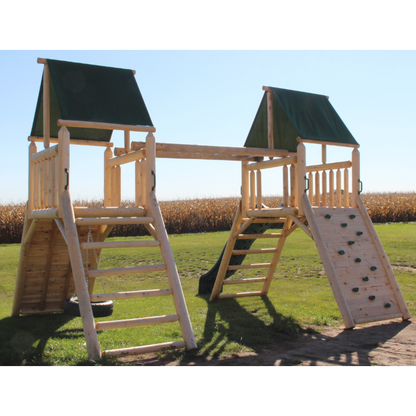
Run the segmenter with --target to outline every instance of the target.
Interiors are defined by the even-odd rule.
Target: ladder
[[[247,218],[243,218],[240,204],[237,211],[226,246],[211,295],[210,300],[254,296],[263,296],[267,295],[275,271],[287,238],[298,226],[294,221],[302,223],[296,216],[266,218],[260,218],[253,216]],[[239,240],[254,240],[257,239],[278,239],[277,245],[271,248],[249,249],[235,249],[236,242]],[[280,233],[254,234],[246,234],[242,233],[253,223],[282,223],[283,227]],[[261,255],[264,254],[273,254],[269,263],[256,263],[232,265],[230,261],[233,256]],[[263,283],[262,287],[260,291],[247,292],[229,293],[221,294],[222,285],[233,285],[248,284],[250,283]],[[248,269],[266,269],[265,276],[263,277],[236,279],[226,280],[227,272],[244,270]]]
[[[178,273],[156,196],[152,194],[147,211],[140,207],[125,209],[125,216],[120,216],[120,208],[75,208],[71,217],[70,212],[71,205],[64,208],[64,219],[65,231],[75,284],[77,292],[89,358],[95,360],[103,354],[114,356],[149,353],[164,349],[181,348],[191,349],[197,347],[190,321]],[[100,351],[96,331],[162,324],[172,322],[179,322],[183,340],[140,346]],[[95,322],[91,309],[91,302],[110,300],[119,300],[155,297],[172,296],[176,314]],[[159,247],[163,260],[162,264],[102,269],[85,270],[82,263],[82,258],[87,249],[100,250],[107,248],[132,248]],[[110,293],[90,294],[86,285],[86,278],[91,279],[103,276],[145,273],[157,271],[166,271],[169,288],[164,289],[142,290]],[[86,242],[79,243],[78,231],[85,233],[85,227],[104,227],[103,236],[108,235],[113,225],[140,224],[145,226],[154,240],[147,241],[109,242],[104,241]],[[149,210],[151,215],[146,216]]]

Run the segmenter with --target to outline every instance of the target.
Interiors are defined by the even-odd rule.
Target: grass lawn
[[[264,298],[257,297],[230,299],[209,303],[208,296],[197,296],[199,276],[210,268],[216,261],[228,237],[228,232],[174,235],[170,238],[198,347],[196,354],[217,357],[235,352],[254,351],[263,346],[290,337],[294,332],[318,330],[322,326],[342,326],[342,320],[313,242],[300,230],[296,230],[289,238],[285,247],[268,296]],[[82,365],[88,363],[81,319],[62,314],[52,314],[10,317],[20,244],[0,245],[0,365]],[[181,339],[178,322],[146,327],[100,331],[98,337],[102,349],[108,349],[156,343]],[[375,226],[392,264],[416,268],[416,224],[392,224]],[[112,318],[98,318],[102,320],[141,317],[174,313],[171,297],[116,301],[114,311]],[[167,279],[161,272],[145,275],[114,276],[103,278],[106,292],[148,289],[167,288]],[[103,252],[100,268],[104,268],[156,263],[160,262],[159,250],[112,249]],[[416,313],[416,275],[409,270],[394,270],[412,316]],[[243,286],[227,286],[225,291],[244,291],[259,290],[261,283]],[[261,271],[252,270],[244,272],[244,277],[260,276]],[[270,242],[256,242],[253,248],[270,246]],[[97,278],[95,292],[102,292],[102,282]],[[267,262],[270,257],[256,257],[254,262]],[[103,359],[99,364],[116,364],[115,360]],[[191,352],[174,352],[180,357]]]

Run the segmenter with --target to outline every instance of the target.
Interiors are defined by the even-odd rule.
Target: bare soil
[[[411,366],[416,365],[416,324],[409,321],[391,320],[372,324],[360,325],[353,329],[347,330],[341,327],[329,328],[312,328],[300,334],[288,335],[285,339],[274,344],[259,348],[254,352],[234,354],[220,358],[215,358],[200,356],[197,352],[193,354],[189,352],[184,356],[178,357],[175,353],[161,358],[154,354],[126,357],[119,359],[123,362],[135,365],[172,366],[178,365],[183,366],[292,366]]]

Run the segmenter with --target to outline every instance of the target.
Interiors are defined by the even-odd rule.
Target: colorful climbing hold
[[[346,228],[348,224],[346,223],[342,223],[341,226],[345,228],[345,226]]]
[[[386,307],[384,308],[390,308],[391,306],[391,304],[390,303],[386,303],[384,306]]]
[[[355,287],[351,290],[354,292],[358,292],[359,290],[359,288],[357,287]]]
[[[344,250],[340,250],[338,253],[341,255],[344,255],[345,253],[345,251]]]
[[[365,282],[368,282],[369,280],[368,276],[364,277],[361,279]]]
[[[362,261],[361,260],[360,258],[356,258],[355,261],[356,262],[358,263]]]
[[[331,218],[331,215],[330,214],[326,214],[324,217],[324,218],[329,219]]]
[[[377,267],[375,266],[371,266],[370,269],[372,271],[376,271],[377,269]]]
[[[369,296],[369,300],[375,300],[376,297],[374,295],[370,295],[372,296]]]
[[[350,219],[352,219],[356,218],[356,216],[352,214],[352,215],[349,216]]]
[[[348,241],[348,245],[352,245],[356,243],[353,241]]]
[[[360,231],[359,231],[355,234],[357,234],[357,236],[360,236],[364,233]]]

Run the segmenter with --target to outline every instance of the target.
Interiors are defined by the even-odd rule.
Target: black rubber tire
[[[110,301],[91,302],[92,310],[94,317],[102,317],[111,316],[113,312],[113,301],[109,300]],[[65,299],[63,308],[65,313],[74,316],[80,316],[80,313],[78,299],[76,296],[71,298]]]

